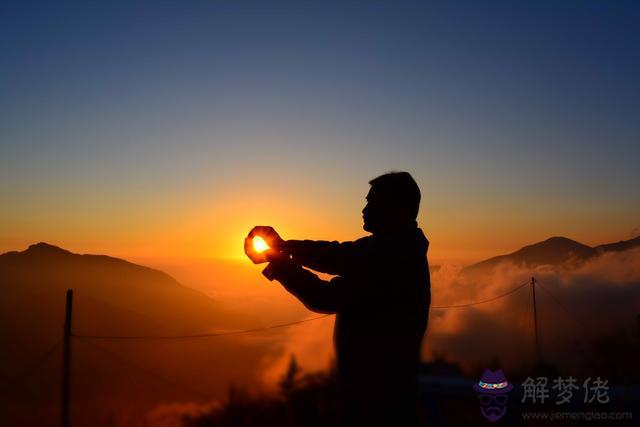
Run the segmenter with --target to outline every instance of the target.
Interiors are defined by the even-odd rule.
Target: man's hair
[[[395,205],[400,209],[404,211],[409,219],[415,220],[418,213],[421,196],[419,187],[411,175],[407,172],[400,172],[392,171],[377,177],[370,181],[369,183],[384,200]]]

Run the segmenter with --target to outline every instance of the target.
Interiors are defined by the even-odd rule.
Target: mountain
[[[4,318],[9,311],[13,320],[22,313],[33,312],[34,304],[41,304],[37,317],[47,316],[52,319],[59,319],[62,314],[66,289],[74,289],[74,330],[80,333],[117,334],[137,330],[148,335],[154,333],[200,333],[208,331],[213,327],[227,327],[231,324],[244,323],[244,317],[230,313],[204,294],[183,286],[170,276],[161,271],[131,263],[124,260],[103,255],[79,255],[46,243],[38,243],[21,252],[10,252],[0,255],[0,288],[3,294]]]
[[[610,252],[623,251],[628,250],[640,246],[640,236],[630,240],[621,241],[614,243],[603,244],[595,247],[594,249],[599,253],[606,252]]]
[[[60,383],[61,346],[51,347],[62,339],[66,291],[70,288],[74,290],[72,332],[81,335],[189,335],[249,328],[260,324],[252,314],[231,311],[204,294],[184,286],[164,272],[108,256],[77,254],[46,243],[36,243],[24,251],[4,253],[0,258],[0,391],[0,425],[56,425]],[[74,425],[88,425],[92,419],[107,419],[114,416],[114,408],[123,408],[140,402],[177,401],[194,398],[193,388],[209,398],[225,393],[228,378],[220,373],[235,370],[228,367],[238,365],[239,376],[254,376],[265,348],[234,337],[211,339],[148,341],[129,340],[119,341],[76,338],[72,340]],[[52,347],[53,351],[49,358],[41,359]],[[154,375],[165,377],[170,380],[157,379]]]
[[[628,250],[640,246],[640,237],[615,243],[604,244],[594,247],[588,246],[569,238],[556,236],[541,242],[526,246],[509,254],[493,257],[466,267],[460,272],[465,275],[490,273],[497,266],[502,263],[508,263],[523,267],[534,267],[542,265],[562,265],[574,262],[581,262],[597,255],[607,252]]]

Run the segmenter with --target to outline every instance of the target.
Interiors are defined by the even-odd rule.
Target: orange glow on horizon
[[[178,202],[161,204],[171,199],[138,199],[127,209],[100,206],[96,211],[82,209],[79,202],[60,206],[60,211],[53,210],[28,220],[12,219],[4,212],[6,224],[15,223],[11,233],[0,239],[0,253],[25,250],[29,245],[43,241],[77,253],[104,254],[145,264],[172,259],[215,259],[239,261],[251,265],[245,254],[243,242],[247,231],[257,224],[272,225],[284,239],[298,239],[352,241],[369,234],[362,229],[361,211],[368,184],[356,185],[332,204],[324,204],[318,200],[333,200],[337,193],[334,187],[321,187],[312,191],[296,182],[289,188],[279,188],[268,192],[242,183],[195,193]],[[508,204],[485,206],[478,202],[474,215],[465,215],[453,208],[454,203],[436,194],[432,203],[424,205],[417,220],[430,241],[429,260],[432,264],[452,263],[465,265],[498,255],[512,252],[526,245],[543,240],[554,235],[564,235],[589,245],[619,240],[623,235],[624,218],[597,229],[582,230],[588,220],[569,223],[555,217],[528,217],[528,211],[519,211],[512,215]],[[58,227],[51,227],[45,218],[54,219]],[[29,212],[44,212],[35,204]],[[569,214],[578,215],[572,209]],[[629,225],[633,219],[629,213]]]

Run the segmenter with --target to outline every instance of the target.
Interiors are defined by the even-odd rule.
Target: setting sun
[[[269,246],[262,237],[258,236],[255,236],[253,240],[253,246],[255,251],[258,252],[263,252],[271,247],[269,247]]]

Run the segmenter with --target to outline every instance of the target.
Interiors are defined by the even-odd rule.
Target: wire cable
[[[174,339],[183,339],[206,338],[226,336],[258,332],[287,327],[296,325],[328,317],[333,314],[324,314],[326,315],[317,316],[312,318],[291,322],[273,325],[267,327],[233,331],[217,333],[185,335],[161,336],[129,336],[107,335],[92,335],[72,334],[72,337],[86,339],[101,339],[124,340],[151,340]]]
[[[529,279],[528,281],[505,293],[486,300],[483,300],[475,302],[463,304],[454,305],[434,306],[429,307],[432,309],[443,309],[460,308],[478,305],[488,303],[502,298],[514,293],[524,287],[530,284],[531,282]]]
[[[108,340],[169,340],[209,338],[235,335],[259,332],[281,328],[292,326],[332,316],[334,314],[325,314],[319,316],[297,321],[273,325],[267,327],[216,333],[183,335],[148,335],[144,336],[112,335],[102,335],[72,334],[71,336],[76,338],[85,339]],[[507,292],[486,300],[456,305],[431,306],[430,309],[441,309],[460,308],[478,305],[488,303],[505,297],[514,293],[520,289],[530,284],[530,281],[528,281]]]

